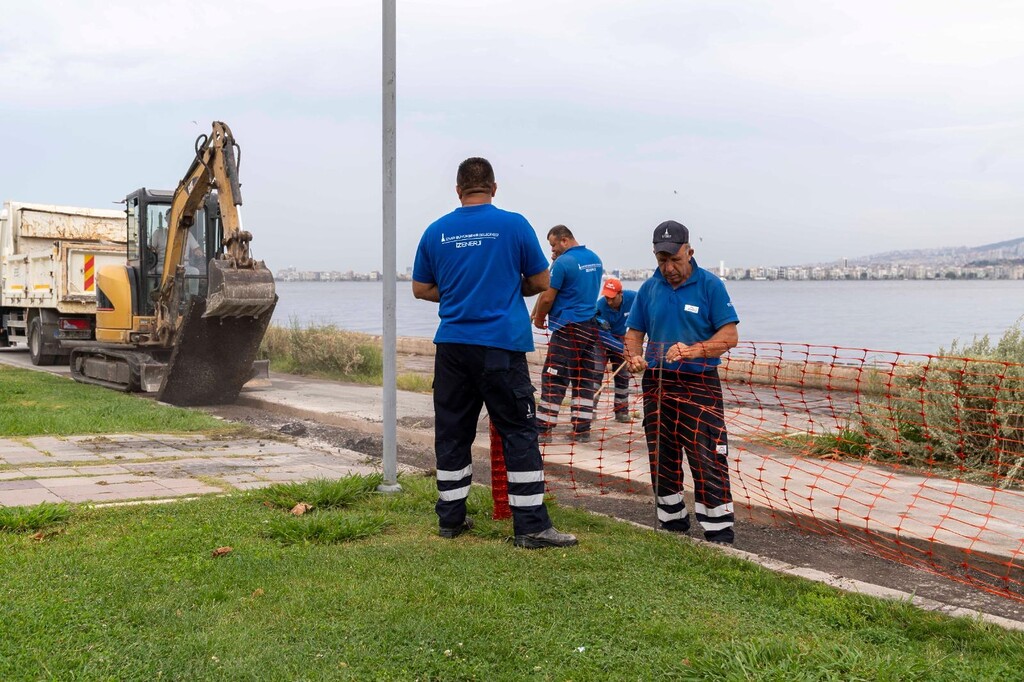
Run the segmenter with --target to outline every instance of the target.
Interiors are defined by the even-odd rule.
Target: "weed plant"
[[[377,487],[383,481],[380,474],[367,476],[351,475],[338,479],[316,479],[305,482],[281,483],[253,491],[250,494],[255,500],[268,506],[289,510],[302,502],[318,510],[334,509],[348,506],[364,496],[374,493]]]
[[[46,502],[33,506],[0,507],[0,532],[33,532],[43,530],[67,521],[71,515],[71,507],[63,503],[58,504]]]
[[[384,513],[371,513],[351,514],[335,511],[315,511],[301,516],[282,516],[273,520],[268,524],[265,532],[267,537],[276,539],[285,545],[296,544],[325,543],[329,544],[355,541],[381,533],[389,524],[387,517]]]

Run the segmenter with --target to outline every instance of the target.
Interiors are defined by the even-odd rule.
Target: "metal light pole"
[[[396,319],[396,120],[396,0],[382,0],[383,29],[382,72],[382,162],[383,184],[383,264],[384,275],[383,312],[383,482],[377,489],[383,492],[399,492],[401,488],[397,481],[397,456]]]

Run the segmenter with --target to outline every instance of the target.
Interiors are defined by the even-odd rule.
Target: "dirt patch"
[[[788,525],[765,525],[752,521],[739,520],[736,529],[738,549],[801,567],[811,568],[833,575],[891,588],[953,606],[971,609],[1015,620],[1024,620],[1024,603],[991,594],[931,572],[914,568],[865,553],[863,549],[834,536],[806,533]],[[380,458],[383,448],[383,436],[370,430],[380,426],[366,423],[367,431],[284,415],[251,407],[223,406],[208,410],[226,419],[243,423],[277,434],[289,434],[307,439],[310,444],[324,449],[341,448]],[[654,503],[649,495],[607,492],[576,480],[574,493],[567,490],[556,494],[559,504],[586,509],[648,526],[654,526]],[[428,420],[399,420],[400,430],[398,448],[398,463],[428,472],[434,470],[435,462],[429,443],[432,438],[432,423]],[[487,458],[475,457],[474,462],[474,481],[485,484],[490,484],[490,467]],[[549,471],[549,477],[559,475],[557,471]],[[478,437],[477,444],[485,442],[486,438]]]

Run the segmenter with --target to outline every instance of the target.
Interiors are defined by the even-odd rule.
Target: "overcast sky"
[[[828,261],[894,249],[981,244],[1024,236],[1024,5],[1017,1],[629,0],[398,0],[398,264],[404,271],[426,224],[457,206],[453,182],[458,161],[479,154],[494,162],[499,188],[496,205],[525,214],[542,237],[553,224],[565,223],[611,267],[651,266],[650,231],[668,217],[688,224],[702,265],[748,266]],[[293,0],[15,2],[0,0],[0,199],[105,207],[141,186],[173,189],[191,161],[194,139],[216,119],[228,122],[241,146],[244,215],[255,253],[275,269],[369,270],[381,267],[381,8],[378,2]]]

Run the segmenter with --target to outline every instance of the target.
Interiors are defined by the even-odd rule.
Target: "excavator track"
[[[145,367],[162,364],[161,359],[148,352],[135,350],[118,350],[86,347],[73,349],[70,358],[70,368],[72,377],[76,381],[125,392],[136,392],[142,390],[142,376]]]

